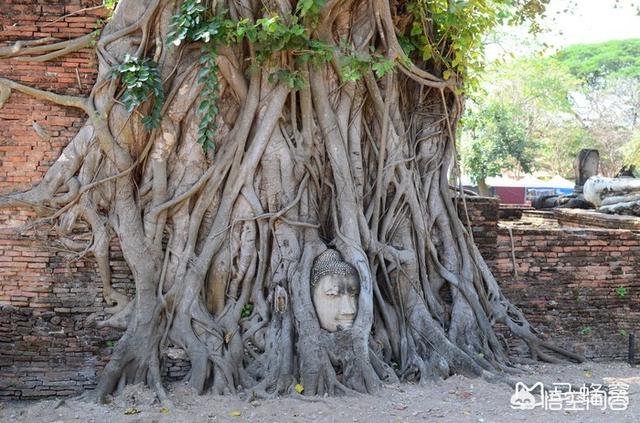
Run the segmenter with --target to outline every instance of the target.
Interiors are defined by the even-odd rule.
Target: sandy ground
[[[311,401],[289,398],[250,401],[241,397],[192,396],[182,384],[172,384],[169,389],[173,407],[163,409],[149,390],[138,387],[129,387],[109,405],[100,405],[90,402],[68,399],[63,402],[52,400],[32,402],[0,402],[0,422],[56,422],[106,422],[110,423],[123,422],[253,422],[431,422],[456,423],[471,422],[482,423],[505,422],[568,422],[596,423],[605,422],[640,422],[640,368],[633,368],[623,363],[584,363],[579,365],[539,365],[527,368],[529,373],[516,379],[525,382],[542,381],[549,390],[553,383],[566,382],[576,385],[611,382],[610,378],[623,378],[629,385],[628,407],[625,411],[599,410],[554,411],[538,409],[532,410],[513,410],[509,403],[514,390],[508,386],[456,376],[443,381],[431,383],[425,386],[406,384],[385,386],[378,394],[330,398],[317,398]]]

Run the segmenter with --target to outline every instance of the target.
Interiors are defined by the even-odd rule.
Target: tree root
[[[183,348],[191,364],[188,382],[195,392],[234,393],[247,388],[253,397],[297,396],[301,384],[305,397],[374,392],[384,384],[407,380],[424,383],[456,373],[496,382],[513,382],[507,375],[518,372],[493,327],[499,322],[527,343],[535,360],[583,359],[539,338],[522,313],[505,298],[452,204],[448,176],[455,159],[455,132],[463,101],[454,91],[460,81],[438,77],[440,70],[412,63],[401,49],[394,25],[397,13],[388,2],[326,2],[318,18],[327,25],[309,35],[316,41],[335,43],[334,30],[357,51],[381,50],[384,57],[398,60],[398,67],[379,80],[369,68],[359,81],[342,81],[337,45],[335,63],[316,64],[299,63],[291,51],[276,52],[268,63],[258,63],[252,44],[221,47],[217,63],[220,68],[218,130],[210,136],[217,149],[215,157],[197,143],[203,89],[197,78],[201,67],[194,45],[165,46],[174,3],[164,0],[123,0],[98,40],[99,78],[88,98],[56,94],[0,78],[0,107],[14,91],[84,111],[89,118],[38,186],[0,198],[0,208],[30,206],[65,233],[80,219],[90,226],[93,238],[86,250],[96,258],[109,318],[96,324],[125,330],[100,378],[95,395],[102,401],[131,383],[147,383],[165,404],[168,400],[160,377],[161,351],[168,346]],[[308,284],[314,259],[327,248],[336,248],[356,270],[361,284],[353,329],[331,333],[320,328]],[[130,112],[121,105],[119,82],[105,76],[127,56],[154,56],[167,94],[158,128],[148,133],[140,121],[149,104]],[[50,39],[25,42],[0,49],[0,57],[16,60],[48,60],[89,45],[91,34],[75,40],[56,42]],[[115,236],[136,284],[132,299],[111,288],[111,239]],[[274,79],[272,65],[301,76],[307,84],[297,91]],[[262,18],[262,11],[223,1],[219,6],[250,20]],[[289,14],[291,4],[278,0],[275,8]]]

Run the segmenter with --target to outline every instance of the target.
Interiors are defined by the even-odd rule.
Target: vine
[[[394,71],[396,66],[396,61],[386,57],[372,48],[370,53],[356,52],[352,51],[348,44],[344,43],[341,47],[343,54],[340,59],[340,72],[344,81],[353,82],[360,80],[369,69],[373,70],[377,77],[381,78],[389,73]]]
[[[290,22],[284,22],[280,16],[274,15],[254,20],[244,19],[237,21],[227,18],[225,13],[211,15],[200,0],[186,0],[180,7],[179,13],[172,17],[168,34],[168,42],[178,47],[183,41],[203,42],[201,61],[203,67],[199,74],[198,82],[203,84],[203,99],[197,108],[202,117],[198,132],[198,141],[206,151],[216,149],[213,140],[216,128],[215,120],[219,111],[217,104],[219,87],[217,60],[219,46],[237,44],[246,40],[255,46],[257,64],[266,64],[272,67],[271,58],[275,52],[289,52],[297,63],[309,63],[317,65],[330,61],[333,57],[334,49],[322,41],[311,39],[309,31],[301,22],[307,20],[315,20],[323,2],[316,0],[308,0],[299,4]],[[281,81],[294,90],[298,90],[304,87],[305,82],[299,72],[276,67],[271,73],[269,79],[273,81]]]
[[[217,128],[215,121],[219,111],[217,104],[218,96],[218,82],[217,51],[214,46],[207,44],[202,48],[203,54],[200,59],[200,63],[204,65],[199,74],[198,82],[203,84],[204,89],[203,94],[204,98],[198,106],[198,111],[202,116],[201,120],[199,124],[197,142],[202,145],[205,151],[215,151],[215,144],[213,140],[214,135]]]
[[[205,6],[201,2],[201,0],[187,0],[182,3],[178,14],[172,16],[168,34],[167,35],[167,42],[179,46],[184,39],[193,39],[194,35],[204,22],[203,21],[203,15],[206,10]]]
[[[123,63],[113,68],[108,76],[111,79],[119,78],[125,89],[123,94],[120,100],[125,106],[130,113],[139,106],[154,97],[154,101],[149,114],[144,116],[142,120],[146,130],[150,131],[152,129],[158,127],[161,116],[161,111],[164,100],[164,92],[156,63],[152,60],[148,58],[142,59],[128,55],[126,55]]]

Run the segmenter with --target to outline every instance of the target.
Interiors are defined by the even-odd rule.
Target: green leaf
[[[241,317],[246,318],[246,317],[250,317],[254,307],[252,303],[247,303],[242,309],[241,313]]]

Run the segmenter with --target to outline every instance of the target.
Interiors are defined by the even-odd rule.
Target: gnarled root
[[[460,97],[454,92],[455,78],[445,81],[429,70],[402,60],[398,69],[379,79],[367,68],[359,81],[343,81],[333,64],[311,65],[299,62],[289,50],[275,53],[269,63],[258,63],[252,49],[243,44],[221,48],[217,62],[220,67],[218,129],[210,138],[216,146],[215,157],[197,144],[203,87],[198,79],[200,53],[191,44],[176,50],[165,42],[175,3],[164,0],[123,0],[98,40],[99,77],[88,99],[46,92],[0,78],[0,104],[13,90],[84,111],[89,118],[39,184],[31,190],[0,197],[0,207],[31,206],[66,234],[79,218],[91,227],[92,239],[86,251],[95,256],[110,317],[97,325],[126,329],[101,377],[96,394],[103,400],[129,383],[147,382],[164,402],[167,397],[160,379],[161,351],[169,345],[184,350],[190,362],[189,384],[196,392],[235,393],[240,386],[261,397],[297,392],[301,384],[306,395],[374,392],[381,384],[413,379],[423,383],[455,373],[495,380],[514,370],[507,349],[493,329],[500,322],[529,345],[533,358],[554,361],[561,357],[580,361],[581,357],[540,340],[520,311],[505,299],[452,205],[448,174],[455,157],[455,124],[462,110]],[[370,48],[381,50],[387,58],[403,57],[393,26],[395,12],[386,1],[326,2],[319,16],[322,25],[308,36],[335,45],[331,30],[349,42],[354,52],[368,54]],[[360,283],[357,315],[352,329],[330,333],[321,329],[312,303],[309,282],[313,260],[327,248],[335,248],[356,269]],[[166,98],[158,128],[146,132],[141,122],[147,104],[130,113],[118,100],[119,84],[105,75],[128,55],[154,57],[163,80]],[[110,243],[115,236],[136,284],[132,299],[111,288]],[[0,50],[0,55],[49,58],[86,44],[85,39],[66,43],[33,42]],[[306,81],[298,91],[273,78],[271,66],[287,69]],[[264,13],[229,1],[220,4],[234,16],[258,19]],[[292,11],[289,2],[275,1],[282,14]],[[344,52],[335,48],[336,64]]]

